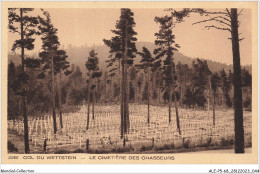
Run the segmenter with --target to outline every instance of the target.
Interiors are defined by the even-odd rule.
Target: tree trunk
[[[61,94],[61,71],[59,74],[59,105],[60,119],[60,127],[63,128],[62,115],[62,109]]]
[[[179,132],[179,134],[181,134],[180,125],[179,117],[178,112],[177,97],[176,98],[175,84],[173,76],[173,61],[171,61],[171,83],[173,88],[174,98],[175,107],[176,115],[176,120],[177,128]],[[172,100],[172,95],[171,98]]]
[[[137,82],[136,78],[133,83],[134,93],[134,103],[136,103],[137,99],[137,94],[138,96],[137,92],[138,94],[137,90],[138,92]]]
[[[210,93],[208,89],[207,100],[207,111],[209,111],[210,104],[210,100],[209,97]]]
[[[121,69],[120,71],[121,65],[120,67],[121,63],[120,59],[118,60],[119,62],[119,89],[121,89]],[[121,92],[119,92],[118,99],[119,102],[121,98]]]
[[[233,77],[234,89],[234,105],[235,113],[234,117],[235,127],[235,153],[244,153],[244,138],[243,117],[242,102],[241,81],[241,76],[240,55],[239,46],[238,25],[238,21],[237,16],[238,18],[237,9],[232,7],[231,12],[231,30],[232,42],[233,62],[233,67],[234,73]]]
[[[182,103],[183,99],[183,92],[182,81],[180,79],[180,105],[182,105],[183,101]]]
[[[160,106],[160,100],[161,96],[160,85],[158,88],[158,103]]]
[[[138,85],[138,102],[141,103],[142,99],[141,89],[141,85],[140,88]]]
[[[172,99],[172,86],[171,85],[173,84],[169,83],[169,88],[168,86],[169,94],[169,124],[171,121],[171,113]],[[170,75],[171,79],[172,82],[172,75]]]
[[[125,67],[125,85],[126,83],[125,88],[125,108],[124,106],[125,110],[125,132],[126,134],[129,130],[129,123],[130,125],[129,118],[129,83],[127,71],[128,67],[128,64],[126,64]]]
[[[51,70],[52,82],[51,80],[52,86],[52,93],[51,91],[52,95],[52,102],[53,118],[54,134],[58,133],[57,132],[56,118],[55,107],[55,88],[54,81],[55,83],[54,70],[54,56],[52,55],[52,51],[51,53]]]
[[[114,95],[113,82],[113,78],[111,75],[110,80],[110,92],[111,90],[110,96],[110,100],[113,101],[114,101]]]
[[[27,114],[26,97],[26,88],[24,83],[23,82],[22,89],[22,107],[24,122],[24,136],[25,152],[27,155],[30,151],[29,147],[29,143],[28,126],[28,119]],[[21,8],[20,9],[20,16],[21,22],[20,20],[21,36],[21,41],[24,41],[23,20],[23,12]],[[22,71],[23,75],[25,73],[24,66],[24,44],[21,44],[21,57],[22,67]]]
[[[95,88],[93,89],[92,100],[92,118],[94,121],[95,117],[95,111],[94,107],[96,98],[95,99],[96,95],[96,88],[97,88],[96,84],[96,80],[94,78],[94,82]]]
[[[89,123],[90,111],[90,94],[91,96],[90,89],[91,79],[89,75],[89,77],[88,88],[87,86],[88,90],[88,101],[87,116],[87,124],[86,128],[88,131],[89,127]]]
[[[127,28],[128,24],[126,24],[125,33],[126,31],[125,36],[125,49],[124,54],[126,55],[124,55],[126,60],[125,69],[125,87],[124,85],[125,96],[124,101],[125,99],[125,105],[124,107],[125,111],[124,116],[125,114],[125,133],[129,132],[130,125],[129,110],[129,81],[127,72],[128,70],[128,60],[127,62],[128,58],[127,55],[128,47],[127,43],[128,37]]]
[[[149,112],[150,104],[150,68],[149,66],[147,72],[148,70],[148,80],[147,78],[148,84],[148,94],[147,99],[148,111],[147,120],[148,126],[150,122],[150,110]]]
[[[213,99],[213,125],[215,128],[215,105],[216,101],[215,103],[216,92],[214,90]]]
[[[186,72],[184,72],[184,93],[186,93],[186,85],[187,81]]]
[[[107,74],[105,74],[104,79],[105,77],[104,82],[104,100],[106,104],[107,98]]]
[[[176,94],[174,89],[174,93],[175,101],[174,99],[176,113],[176,122],[179,133],[180,134],[181,134],[180,125],[179,117],[178,112],[178,107]]]
[[[225,100],[225,94],[223,90],[222,89],[221,100],[221,105],[223,105],[225,103],[227,102],[223,100]]]
[[[151,92],[152,104],[155,104],[156,100],[154,98],[154,92],[156,91],[155,86],[156,86],[155,81],[156,81],[155,78],[156,80],[155,75],[155,71],[152,71],[152,80],[151,78],[152,82]]]
[[[208,102],[208,112],[210,109],[210,100],[212,95],[212,91],[211,82],[210,76],[208,77],[209,85],[209,89]]]
[[[125,77],[125,67],[124,69],[125,63],[125,59],[123,55],[122,66],[122,73],[121,88],[121,102],[120,106],[121,118],[121,139],[123,138],[124,134],[124,121],[125,123],[124,118],[125,118],[124,113],[124,99],[125,101],[124,96],[124,88],[125,84],[124,86],[125,80],[124,81]]]

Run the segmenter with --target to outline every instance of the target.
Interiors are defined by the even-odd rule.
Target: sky
[[[54,8],[52,9],[45,9],[50,13],[53,25],[58,29],[58,35],[60,43],[66,48],[69,45],[80,47],[85,45],[89,46],[96,45],[103,45],[103,39],[110,39],[113,35],[111,30],[115,28],[116,21],[119,19],[120,13],[120,9],[113,8],[109,9],[103,9],[99,8],[95,9],[77,8],[79,9],[65,8]],[[173,33],[176,37],[176,41],[181,47],[178,51],[185,55],[194,58],[202,58],[228,64],[232,64],[232,47],[230,38],[231,34],[227,31],[213,29],[207,30],[204,26],[209,24],[201,23],[203,24],[192,25],[192,23],[206,19],[196,14],[191,14],[190,18],[185,18],[185,22],[177,24],[173,29]],[[147,42],[153,42],[156,38],[153,34],[159,31],[159,24],[153,21],[155,16],[162,16],[169,15],[169,13],[163,9],[146,9],[139,8],[137,9],[132,9],[136,25],[134,29],[138,33],[137,37],[138,41]],[[251,31],[252,23],[251,10],[247,9],[244,9],[239,17],[240,24],[239,33],[241,33],[240,38],[244,38],[240,43],[240,47],[241,65],[252,64],[252,38]],[[11,47],[14,41],[18,38],[18,34],[8,33],[8,41],[9,51],[11,51]],[[35,47],[34,52],[39,52],[41,48],[41,42],[40,38],[36,38]],[[32,15],[37,15],[41,14],[40,9],[35,9]],[[219,11],[222,11],[226,9],[217,9]],[[211,25],[217,23],[208,23]],[[20,53],[18,49],[16,53]],[[216,9],[210,9],[215,11]]]

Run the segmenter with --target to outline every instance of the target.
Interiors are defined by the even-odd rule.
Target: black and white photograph
[[[47,7],[17,8],[12,6],[6,9],[7,32],[6,55],[1,57],[6,60],[6,69],[7,91],[1,95],[6,98],[6,105],[2,104],[6,109],[6,127],[2,132],[7,132],[5,144],[7,155],[24,154],[103,154],[107,155],[120,154],[152,155],[187,154],[253,154],[253,118],[258,115],[253,116],[253,71],[253,48],[252,33],[253,19],[252,8],[243,7],[239,8],[182,8],[172,6],[153,8],[138,7],[106,8],[82,8],[78,7],[56,8]]]

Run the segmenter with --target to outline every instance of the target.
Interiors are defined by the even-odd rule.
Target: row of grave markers
[[[85,145],[86,140],[89,140],[89,145],[93,148],[97,148],[109,146],[111,147],[120,145],[124,142],[120,138],[120,122],[119,115],[116,115],[115,112],[105,112],[101,111],[96,112],[95,120],[90,119],[90,125],[89,130],[86,130],[86,113],[84,110],[78,113],[63,114],[63,129],[59,131],[55,136],[53,133],[53,122],[51,116],[46,116],[39,118],[30,117],[29,122],[29,136],[35,147],[38,145],[42,146],[45,139],[47,139],[47,145],[49,149],[53,147],[58,147],[73,146],[81,148]],[[172,122],[168,124],[167,114],[151,114],[151,122],[149,127],[146,122],[146,113],[139,112],[140,115],[130,115],[130,131],[127,135],[127,143],[133,145],[143,143],[143,144],[152,143],[156,144],[176,142],[180,142],[184,139],[194,142],[196,144],[202,143],[202,138],[205,142],[210,137],[214,141],[221,141],[221,138],[230,137],[234,137],[234,131],[233,120],[229,118],[221,118],[222,120],[218,122],[218,118],[215,127],[212,124],[211,118],[204,118],[200,115],[195,115],[202,112],[192,113],[186,113],[180,112],[180,122],[182,134],[179,136],[176,126],[174,118]],[[19,134],[23,134],[23,120],[8,120],[8,128],[12,130],[16,130]],[[249,118],[245,124],[245,134],[251,134],[251,124]],[[57,123],[59,123],[59,116],[57,119]],[[190,118],[194,118],[191,121]]]

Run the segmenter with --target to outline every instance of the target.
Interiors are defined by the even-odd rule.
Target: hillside
[[[100,59],[100,65],[101,69],[105,69],[106,65],[105,61],[108,60],[109,53],[109,49],[107,46],[103,45],[101,46],[91,46],[93,47],[82,46],[80,47],[70,46],[69,45],[67,49],[65,49],[68,55],[68,61],[72,64],[78,65],[84,74],[86,70],[85,65],[86,60],[91,49],[95,49],[98,54],[98,56]],[[223,69],[227,72],[230,70],[232,71],[233,69],[232,65],[229,65],[209,60],[205,59],[207,61],[209,68],[212,72],[218,72]],[[175,63],[181,62],[183,64],[187,64],[190,66],[192,65],[192,61],[196,59],[192,58],[191,58],[184,55],[182,53],[176,52],[174,55],[174,59]],[[147,47],[151,52],[155,49],[155,45],[153,43],[149,42],[137,42],[136,47],[137,45],[137,50],[141,51],[143,46]],[[18,54],[9,54],[8,57],[9,62],[12,60],[16,65],[21,63],[20,58]],[[135,59],[133,63],[138,64],[140,60],[140,56],[138,55]],[[247,65],[242,67],[245,68],[250,72],[252,72],[251,67],[251,65]]]

